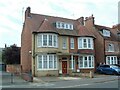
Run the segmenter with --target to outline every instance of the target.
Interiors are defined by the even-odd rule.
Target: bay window
[[[93,49],[93,38],[87,37],[79,37],[78,40],[78,49]]]
[[[47,35],[43,35],[43,46],[47,46]]]
[[[78,60],[78,64],[79,68],[94,68],[94,56],[92,55],[88,55],[84,56],[79,56]]]
[[[57,56],[55,55],[49,54],[51,55],[38,55],[37,58],[37,69],[40,70],[57,70]]]
[[[58,36],[55,34],[38,34],[37,37],[37,46],[40,47],[59,47],[57,46],[58,44]]]

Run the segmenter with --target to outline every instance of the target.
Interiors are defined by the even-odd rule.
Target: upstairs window
[[[109,44],[108,47],[108,52],[114,52],[114,44]]]
[[[103,36],[110,37],[110,31],[105,29],[103,29]]]
[[[70,38],[70,48],[73,49],[74,49],[74,38]]]
[[[64,29],[73,30],[73,24],[62,22],[56,22],[56,28],[60,29]]]
[[[63,49],[67,49],[67,39],[68,38],[64,37],[62,39],[62,47]]]
[[[55,34],[38,34],[37,37],[37,46],[40,47],[57,47],[58,43],[58,36]]]
[[[93,38],[85,37],[79,37],[78,40],[78,49],[93,49]]]

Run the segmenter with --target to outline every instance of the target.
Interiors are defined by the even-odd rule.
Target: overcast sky
[[[29,5],[31,8],[31,12],[33,13],[49,15],[68,18],[75,19],[76,19],[82,16],[87,17],[92,15],[93,14],[95,18],[95,23],[97,24],[112,27],[110,26],[114,25],[118,23],[118,4],[119,0],[1,0],[0,3],[0,47],[4,47],[4,44],[6,44],[9,46],[13,44],[17,44],[17,46],[21,46],[21,33],[23,25],[24,19],[24,12]]]

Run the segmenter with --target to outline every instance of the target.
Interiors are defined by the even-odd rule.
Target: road
[[[117,88],[119,87],[120,89],[120,77],[116,76],[108,76],[96,78],[91,78],[93,79],[89,78],[84,78],[72,80],[67,80],[52,82],[45,82],[39,83],[35,82],[37,83],[33,82],[35,83],[27,82],[22,80],[18,77],[14,77],[13,83],[11,83],[11,79],[10,76],[11,77],[9,74],[9,79],[7,75],[7,79],[4,75],[3,79],[3,83],[5,83],[1,86],[0,87],[3,88],[31,88],[29,89],[34,88],[34,89],[37,88]]]
[[[116,76],[112,76],[109,78],[110,77],[102,78],[88,79],[73,80],[64,81],[56,82],[46,83],[42,85],[41,84],[37,84],[37,83],[33,85],[37,88],[40,88],[38,87],[43,88],[118,88],[119,84],[118,81],[118,77]]]

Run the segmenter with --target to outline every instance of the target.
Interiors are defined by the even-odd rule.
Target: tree
[[[14,45],[9,46],[11,47],[5,47],[4,51],[3,49],[2,58],[4,63],[7,64],[20,64],[20,47],[16,47],[18,46],[14,44]]]

